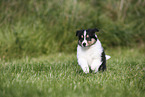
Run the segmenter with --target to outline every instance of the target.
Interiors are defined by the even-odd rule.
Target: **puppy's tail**
[[[111,57],[112,56],[106,55],[106,60],[110,59]]]

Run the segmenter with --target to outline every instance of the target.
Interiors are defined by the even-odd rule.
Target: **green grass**
[[[119,97],[141,97],[145,95],[145,51],[144,47],[145,41],[145,21],[145,17],[144,8],[145,2],[141,0],[74,0],[7,0],[0,0],[0,97],[57,97],[87,97],[91,96],[98,97],[110,97],[114,96]],[[106,52],[111,55],[111,59],[107,61],[107,71],[103,72],[84,74],[81,69],[77,64],[76,54],[77,38],[75,35],[76,30],[81,29],[95,28],[96,27],[100,29],[100,34],[96,33],[103,45],[103,47],[108,49]],[[137,45],[139,48],[132,48]],[[122,48],[126,46],[130,48]]]
[[[51,54],[47,56],[46,55],[35,58],[33,57],[27,57],[20,59],[5,60],[1,59],[0,62],[0,97],[145,97],[145,61],[144,48],[115,48],[117,49],[112,48],[112,49],[106,51],[107,54],[111,55],[111,59],[107,60],[107,71],[103,72],[99,72],[95,74],[93,73],[88,74],[84,74],[81,69],[77,64],[76,53],[71,54],[61,53]]]

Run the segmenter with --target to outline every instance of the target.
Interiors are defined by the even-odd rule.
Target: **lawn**
[[[69,54],[67,53],[61,53],[51,54],[47,56],[45,55],[37,57],[26,57],[19,59],[14,59],[8,60],[0,59],[0,97],[145,97],[145,55],[144,48],[112,48],[107,50],[106,49],[106,53],[112,57],[107,62],[107,71],[103,72],[84,74],[81,69],[77,64],[76,53]]]
[[[145,6],[145,0],[0,0],[0,97],[145,97],[145,32],[145,12],[144,10]],[[76,31],[80,29],[88,29],[91,28],[98,28],[100,33],[96,33],[104,48],[105,48],[106,53],[112,57],[107,62],[107,71],[94,73],[84,74],[77,63],[76,53],[76,49],[78,41],[76,35]]]

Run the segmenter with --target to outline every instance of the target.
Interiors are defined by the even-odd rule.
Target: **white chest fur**
[[[79,45],[78,44],[77,51],[77,55],[78,63],[82,68],[85,73],[86,73],[90,72],[88,70],[89,67],[91,67],[91,69],[95,69],[94,68],[98,70],[94,70],[97,71],[98,71],[99,66],[100,66],[102,62],[101,61],[101,55],[103,51],[103,49],[99,40],[97,40],[97,42],[93,45],[89,47],[82,47]],[[96,65],[97,66],[93,66],[93,62],[95,59]]]

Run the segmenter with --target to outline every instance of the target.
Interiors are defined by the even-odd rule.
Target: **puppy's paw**
[[[98,72],[98,68],[99,70],[98,66],[91,66],[91,70],[95,73]]]
[[[83,67],[82,70],[83,68],[83,72],[87,74],[88,72],[89,74],[89,67]]]

